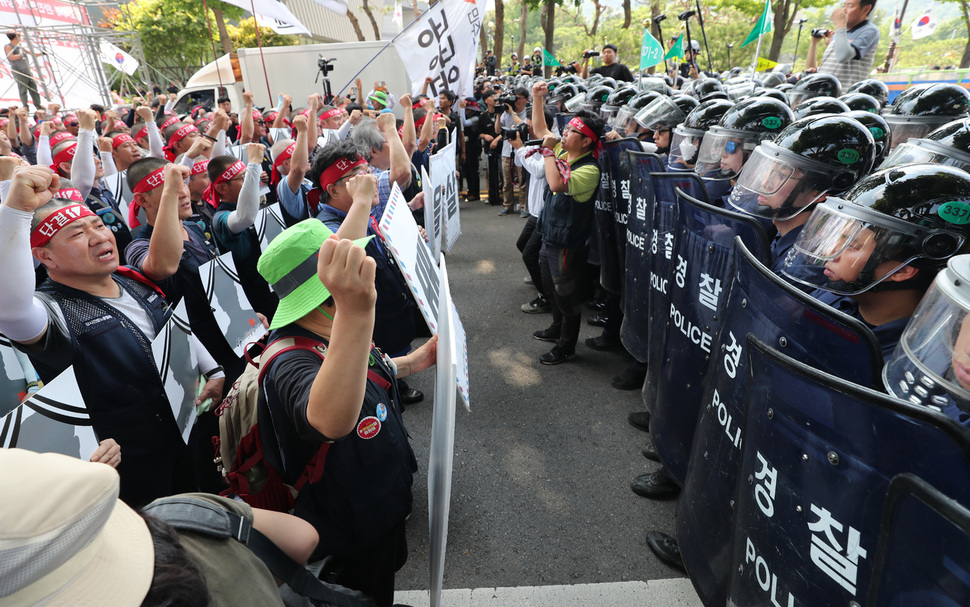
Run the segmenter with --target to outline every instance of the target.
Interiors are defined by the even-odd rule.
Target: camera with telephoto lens
[[[514,109],[517,99],[516,95],[511,93],[507,93],[499,96],[497,99],[497,104],[508,106]]]
[[[325,59],[320,55],[317,62],[319,71],[325,76],[334,69],[332,62],[336,61],[336,58]]]
[[[502,138],[506,140],[515,140],[518,133],[520,140],[525,141],[528,137],[528,126],[526,123],[522,123],[510,128],[502,128],[501,131]]]
[[[830,33],[828,29],[824,28],[814,28],[811,33],[811,37],[820,39],[826,37]]]
[[[596,51],[588,51],[584,52],[583,57],[587,59],[590,58],[594,57],[598,57],[600,56],[600,52]]]

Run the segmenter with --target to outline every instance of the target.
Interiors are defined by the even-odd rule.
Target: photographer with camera
[[[504,181],[503,198],[504,209],[498,214],[503,216],[512,214],[518,201],[520,210],[527,209],[526,187],[522,180],[521,166],[516,166],[513,150],[507,140],[514,138],[513,128],[525,124],[527,107],[529,102],[529,90],[523,87],[516,87],[509,93],[502,94],[497,101],[496,106],[505,109],[495,124],[495,131],[502,146],[502,172]],[[514,190],[516,185],[520,186],[517,199]]]
[[[806,61],[806,72],[814,72],[830,74],[838,78],[844,90],[853,84],[868,77],[873,65],[880,38],[879,28],[868,20],[868,16],[874,11],[875,0],[845,0],[841,7],[836,7],[832,13],[832,22],[836,29],[834,31],[822,28],[813,29]],[[823,54],[821,64],[816,68],[816,49],[821,39],[828,40],[828,45]]]
[[[601,74],[605,77],[612,78],[617,81],[633,82],[634,78],[628,67],[617,61],[617,48],[615,44],[610,43],[603,46],[602,54],[587,48],[583,53],[582,70],[582,78],[588,78],[590,74]],[[601,56],[603,65],[590,70],[588,65],[591,57]]]

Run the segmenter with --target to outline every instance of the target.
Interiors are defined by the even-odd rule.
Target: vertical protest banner
[[[419,23],[401,33],[394,43],[412,83],[412,95],[420,94],[426,77],[432,78],[428,92],[434,99],[443,91],[449,90],[463,97],[472,95],[475,75],[476,56],[482,22],[486,9],[486,0],[447,0],[433,5],[421,14]]]
[[[181,431],[183,439],[187,444],[197,414],[195,400],[201,385],[204,381],[198,368],[198,360],[192,342],[192,333],[188,321],[184,299],[177,307],[169,322],[165,325],[152,342],[152,351],[156,366],[175,419]]]
[[[467,411],[470,412],[469,387],[469,373],[467,347],[467,340],[464,328],[459,316],[457,308],[452,300],[451,304],[452,324],[451,330],[454,336],[452,340],[454,344],[454,359],[456,367],[456,380],[458,392]],[[450,297],[450,287],[449,289],[449,299]]]
[[[459,194],[456,170],[456,147],[454,141],[430,157],[429,164],[435,195],[435,206],[441,208],[443,212],[442,222],[444,226],[442,234],[442,245],[447,253],[451,250],[460,233],[459,200]]]
[[[265,334],[266,330],[249,301],[244,291],[230,252],[199,266],[199,271],[202,283],[215,319],[226,340],[237,356],[243,356],[247,344],[254,342]]]
[[[430,607],[439,607],[441,602],[445,556],[446,552],[454,454],[454,439],[456,404],[456,384],[455,335],[453,328],[452,304],[448,284],[446,261],[442,258],[440,268],[440,285],[438,308],[438,335],[435,390],[428,472],[429,535],[430,545]]]
[[[442,224],[441,220],[442,210],[442,197],[438,195],[438,191],[424,166],[421,167],[422,187],[424,194],[424,205],[423,210],[425,231],[428,237],[427,246],[431,251],[436,264],[440,259],[442,234]]]
[[[384,239],[384,243],[391,252],[395,261],[398,265],[432,334],[437,334],[439,292],[440,288],[438,268],[429,249],[420,234],[416,223],[399,186],[395,182],[379,224],[380,231]]]
[[[269,243],[286,228],[278,203],[262,208],[258,211],[254,224],[260,244],[261,249],[265,250]]]
[[[22,399],[26,394],[28,386],[28,380],[20,362],[20,358],[9,340],[4,336],[0,335],[0,416],[5,415],[20,405]]]
[[[133,198],[133,194],[127,183],[127,170],[123,170],[113,175],[103,178],[103,182],[111,192],[119,206],[123,218],[126,223],[128,222],[128,208]],[[143,223],[145,222],[144,217],[144,213],[142,210],[140,214]]]

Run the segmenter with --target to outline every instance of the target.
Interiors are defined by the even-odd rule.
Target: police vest
[[[553,247],[566,249],[579,248],[585,245],[591,233],[595,202],[599,188],[598,184],[591,197],[585,202],[581,203],[565,192],[555,193],[547,189],[545,195],[545,201],[539,222],[539,227],[543,243]],[[571,172],[585,165],[594,165],[598,167],[598,161],[589,153],[570,164]]]
[[[73,348],[71,361],[80,391],[96,434],[100,439],[113,438],[121,445],[123,456],[118,470],[121,475],[121,498],[130,504],[140,504],[176,491],[194,489],[194,480],[187,471],[186,447],[165,393],[152,351],[151,340],[126,316],[100,298],[47,279],[37,290],[41,297],[57,305],[65,317]],[[148,315],[156,332],[161,331],[172,312],[162,296],[150,287],[115,273],[112,278],[139,303]],[[47,383],[64,370],[50,365],[42,354],[29,356],[41,378]]]

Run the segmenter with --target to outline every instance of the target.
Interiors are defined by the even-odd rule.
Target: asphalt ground
[[[542,366],[537,359],[553,345],[533,339],[532,332],[549,326],[551,314],[524,314],[519,307],[536,296],[533,288],[522,283],[527,273],[514,244],[526,220],[516,214],[499,217],[500,208],[476,201],[461,203],[462,234],[447,259],[452,294],[467,334],[471,413],[459,405],[456,424],[453,483],[444,585],[445,589],[590,584],[684,577],[655,558],[645,544],[645,533],[653,528],[673,534],[675,501],[657,502],[638,497],[629,488],[633,478],[660,466],[645,459],[640,451],[648,435],[627,424],[627,414],[643,409],[639,391],[616,391],[609,382],[629,364],[623,354],[590,350],[583,340],[599,335],[602,329],[586,325],[586,310],[576,358],[559,366]],[[404,416],[420,466],[413,485],[414,507],[408,525],[409,560],[396,579],[398,590],[421,590],[429,588],[429,564],[427,474],[434,374],[428,370],[408,381],[426,394],[424,402],[408,407]]]

